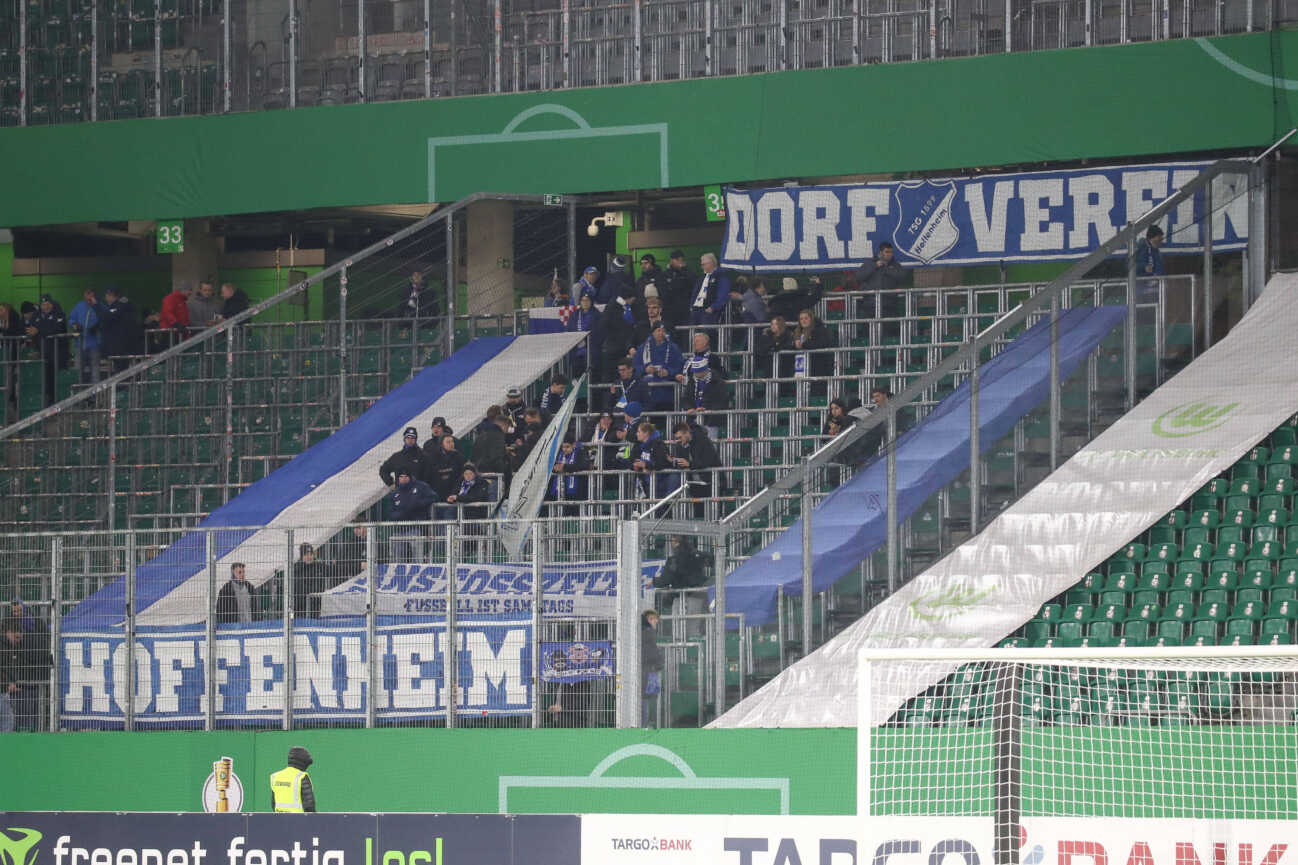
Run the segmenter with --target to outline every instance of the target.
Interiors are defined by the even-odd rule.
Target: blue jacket
[[[619,410],[625,407],[628,403],[637,402],[643,405],[649,403],[649,390],[643,378],[635,375],[629,382],[619,379],[613,383],[612,388],[614,406]]]
[[[99,304],[90,304],[83,300],[73,308],[68,317],[69,324],[75,327],[80,332],[79,343],[82,350],[95,350],[101,347]]]
[[[1137,276],[1141,277],[1148,276],[1159,276],[1164,274],[1161,250],[1149,244],[1147,239],[1142,239],[1138,246],[1136,256]]]
[[[646,377],[645,367],[651,365],[658,367],[665,367],[667,371],[666,375],[647,376],[653,381],[670,381],[684,369],[684,357],[679,348],[668,338],[661,344],[656,343],[651,336],[640,348],[635,357],[635,374],[637,378]]]
[[[430,506],[439,501],[437,494],[426,482],[412,478],[409,484],[405,486],[397,485],[389,495],[391,521],[415,521],[428,519]]]

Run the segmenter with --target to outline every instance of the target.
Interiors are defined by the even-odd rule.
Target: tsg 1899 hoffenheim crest
[[[901,183],[894,191],[899,220],[894,233],[894,242],[898,250],[925,264],[931,264],[953,248],[959,239],[960,233],[952,217],[952,208],[956,194],[954,181]]]

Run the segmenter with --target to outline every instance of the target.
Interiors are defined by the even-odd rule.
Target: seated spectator
[[[386,486],[393,487],[398,472],[407,471],[412,477],[428,481],[433,468],[428,462],[425,452],[421,451],[418,444],[416,427],[406,427],[403,433],[403,446],[401,450],[390,455],[380,467],[379,472],[381,479]]]
[[[858,446],[853,448],[853,461],[858,462],[867,461],[878,454],[881,446],[888,433],[888,426],[885,420],[866,433]],[[871,392],[871,406],[851,412],[859,418],[867,417],[884,409],[893,394],[885,387],[876,385]],[[900,435],[903,430],[899,411],[896,433]]]
[[[673,388],[669,385],[684,371],[684,358],[679,348],[669,340],[665,324],[659,319],[649,338],[640,348],[636,357],[635,376],[646,381],[648,393],[647,403],[651,409],[669,409],[673,403]]]
[[[223,301],[220,313],[220,321],[228,320],[247,310],[250,306],[250,300],[245,292],[241,289],[236,288],[234,283],[223,283],[220,290]]]
[[[254,621],[253,586],[246,580],[246,567],[243,562],[231,563],[231,577],[222,587],[218,593],[216,607],[216,624],[246,623]]]
[[[849,414],[846,402],[841,398],[836,398],[830,401],[822,433],[833,438],[856,423],[856,418]]]
[[[438,496],[429,484],[411,474],[409,469],[398,470],[395,485],[389,495],[389,519],[393,522],[425,522],[429,519],[430,509],[438,500]],[[425,543],[426,539],[425,526],[396,527],[391,536],[391,552],[388,560],[398,563],[423,563],[426,556]]]
[[[560,373],[555,373],[549,386],[542,395],[539,407],[543,420],[547,420],[559,411],[566,397],[566,392],[570,382],[567,377]]]
[[[634,357],[636,346],[636,333],[644,318],[643,308],[636,302],[634,296],[619,295],[607,303],[599,321],[601,343],[602,373],[608,381],[615,375],[617,366],[621,361]]]
[[[695,498],[710,498],[715,495],[716,486],[713,481],[714,473],[708,470],[720,467],[721,461],[715,446],[704,429],[681,420],[674,428],[675,444],[672,449],[672,464],[685,472],[684,481],[690,483],[689,496]]]
[[[220,314],[222,302],[216,295],[215,287],[211,281],[202,281],[196,294],[190,296],[187,302],[189,314],[190,327],[196,329],[208,328],[216,322]]]
[[[632,457],[631,468],[637,475],[637,493],[640,498],[657,499],[669,492],[667,479],[671,465],[666,446],[661,434],[653,424],[646,421],[640,423],[636,428],[636,439],[640,445],[632,448]]]
[[[793,334],[794,350],[807,353],[806,370],[807,374],[817,377],[826,377],[833,374],[834,366],[834,357],[832,352],[827,350],[836,347],[826,326],[818,320],[810,309],[804,309],[799,314],[799,324]]]
[[[565,436],[553,468],[553,473],[546,499],[553,501],[576,502],[585,501],[588,497],[588,483],[587,474],[590,469],[589,457],[585,448],[580,445],[573,434],[569,433]],[[576,515],[579,509],[575,506],[569,507],[565,506],[564,511],[565,515]]]
[[[315,549],[310,543],[302,543],[299,548],[300,560],[294,564],[292,573],[293,587],[293,607],[296,617],[319,618],[321,607],[319,594],[330,589],[329,572],[324,563],[316,560]]]
[[[634,402],[643,405],[649,403],[649,390],[644,378],[636,375],[634,359],[624,358],[617,363],[617,378],[608,390],[608,405],[615,410],[623,410],[627,404]]]
[[[3,621],[3,637],[0,641],[0,732],[18,731],[33,732],[39,728],[41,683],[49,683],[52,659],[48,634],[28,633],[24,631],[21,619],[10,617]]]
[[[441,452],[433,470],[434,478],[430,480],[430,484],[439,497],[444,499],[451,494],[458,485],[466,460],[465,456],[458,450],[456,441],[453,435],[445,434],[440,438]]]

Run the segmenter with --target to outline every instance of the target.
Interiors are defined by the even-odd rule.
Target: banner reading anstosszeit
[[[846,185],[726,190],[727,230],[721,265],[739,270],[780,271],[850,269],[873,257],[882,242],[893,243],[898,260],[906,264],[937,265],[1080,258],[1194,178],[1209,162],[1181,162],[1160,164]],[[1213,182],[1213,245],[1218,252],[1242,248],[1247,240],[1247,179],[1242,176],[1223,176]],[[1163,220],[1165,253],[1191,253],[1203,249],[1205,196],[1203,191],[1180,205]]]

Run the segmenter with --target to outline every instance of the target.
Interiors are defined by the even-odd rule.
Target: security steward
[[[312,785],[306,770],[314,761],[306,747],[294,746],[288,753],[288,766],[270,775],[270,782],[274,812],[289,813],[316,812],[316,807]]]

